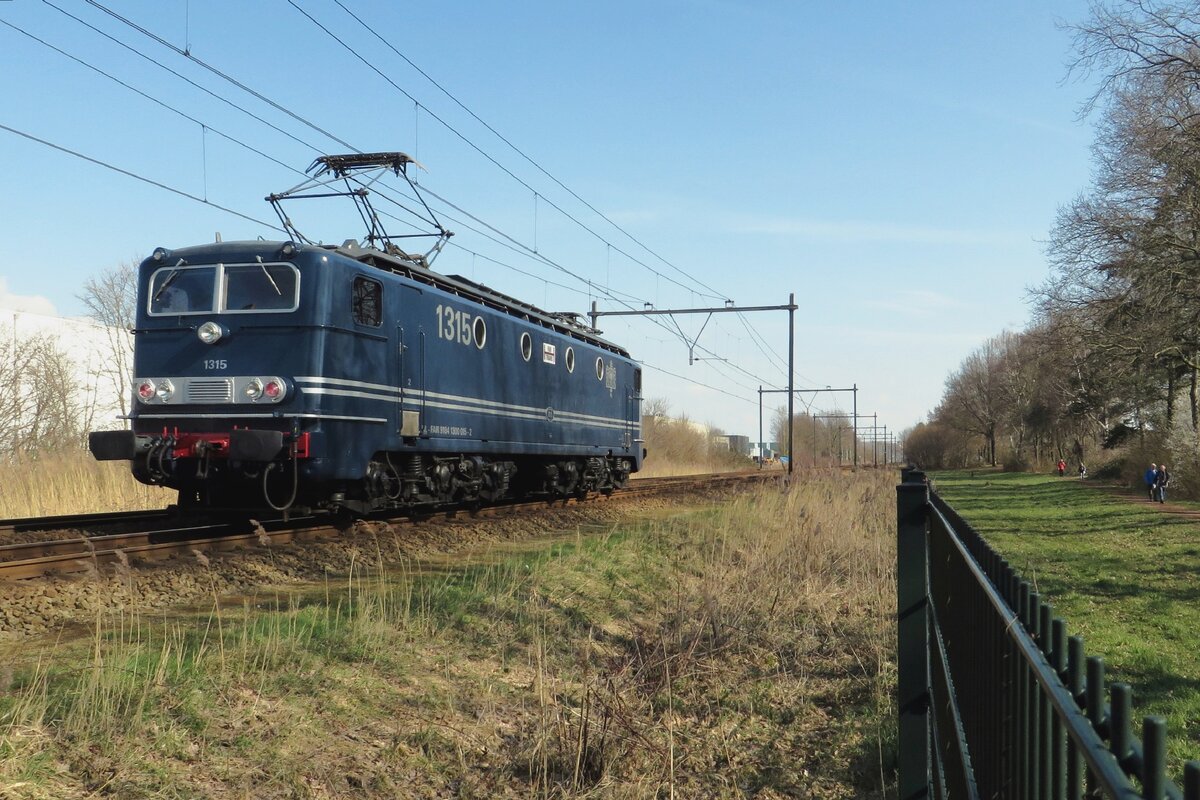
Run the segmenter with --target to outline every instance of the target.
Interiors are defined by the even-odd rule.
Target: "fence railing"
[[[1200,800],[1200,761],[1185,764],[1183,791],[1166,777],[1166,722],[1160,717],[1144,717],[1139,742],[1131,733],[1131,688],[1119,682],[1109,686],[1109,702],[1105,702],[1105,666],[1102,657],[1085,655],[1083,639],[1068,635],[1065,620],[939,496],[931,493],[922,472],[906,468],[898,488],[898,680],[899,724],[898,757],[899,800],[926,798],[1009,798],[1051,800],[1093,797]]]

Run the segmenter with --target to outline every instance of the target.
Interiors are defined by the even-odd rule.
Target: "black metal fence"
[[[1200,800],[1200,761],[1185,764],[1183,792],[1166,777],[1166,724],[1160,717],[1143,718],[1140,741],[1131,734],[1131,690],[1127,684],[1112,683],[1106,704],[1104,660],[1085,654],[1082,638],[1067,635],[1067,625],[1031,586],[937,495],[931,493],[922,472],[906,469],[898,489],[898,584],[899,800],[926,798],[1036,798],[1040,800],[1093,797]]]

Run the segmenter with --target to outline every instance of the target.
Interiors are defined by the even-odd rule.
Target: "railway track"
[[[82,530],[81,534],[70,538],[0,544],[0,580],[20,580],[55,574],[92,571],[113,563],[140,565],[198,551],[230,550],[318,540],[344,535],[353,521],[325,516],[308,516],[258,521],[246,519],[208,524],[187,524],[185,520],[165,510],[118,515],[80,515],[0,522],[0,542],[6,525],[13,524],[8,530]],[[610,496],[592,495],[582,502],[574,498],[551,501],[542,500],[489,506],[474,510],[443,510],[412,517],[371,516],[369,521],[383,521],[402,527],[433,519],[480,518],[523,513],[542,508],[633,497],[780,477],[782,473],[756,471],[748,473],[719,473],[711,475],[640,479]],[[149,529],[108,533],[90,533],[90,527],[130,523],[153,526]],[[154,523],[164,521],[173,524],[154,527]]]
[[[173,512],[169,509],[123,512],[82,514],[8,519],[0,519],[0,541],[14,534],[45,531],[64,530],[91,530],[117,526],[138,525],[153,525],[169,518]]]

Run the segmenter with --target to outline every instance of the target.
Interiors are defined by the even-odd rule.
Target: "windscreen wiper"
[[[179,268],[185,264],[185,260],[181,258],[175,266],[175,269],[169,274],[153,297],[151,302],[157,302],[165,291],[178,277],[181,271]]]
[[[264,275],[270,283],[276,292],[278,296],[282,297],[282,293],[278,286],[264,264],[261,256],[257,256],[258,263]]]

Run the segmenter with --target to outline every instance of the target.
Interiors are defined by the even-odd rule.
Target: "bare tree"
[[[965,359],[959,370],[948,378],[943,401],[937,412],[938,419],[958,430],[982,436],[986,443],[988,461],[994,467],[997,463],[996,443],[1004,412],[1003,399],[1003,370],[1006,350],[1011,341],[1011,334],[1006,332],[989,340]]]
[[[1093,181],[1085,192],[1060,209],[1047,249],[1053,275],[1037,293],[1039,316],[1022,334],[1000,334],[968,357],[947,382],[943,399],[928,428],[914,432],[913,450],[923,446],[931,460],[940,452],[944,439],[933,425],[945,426],[983,440],[987,459],[996,464],[997,437],[1006,440],[1017,463],[1031,446],[1035,462],[1050,446],[1056,456],[1081,458],[1093,446],[1113,447],[1133,432],[1144,440],[1176,428],[1182,402],[1189,405],[1192,432],[1200,431],[1200,4],[1157,0],[1120,0],[1092,4],[1090,19],[1076,27],[1074,72],[1099,76],[1098,87],[1082,111],[1097,117]]]
[[[961,433],[944,424],[935,421],[927,423],[921,423],[901,433],[905,458],[923,469],[934,470],[964,465],[966,458],[966,446]]]
[[[104,359],[95,371],[99,379],[106,381],[118,398],[122,417],[128,415],[132,375],[132,329],[135,323],[137,274],[136,261],[120,263],[85,282],[82,293],[78,297],[84,304],[93,320],[102,326],[106,340]]]
[[[78,380],[78,367],[60,348],[56,339],[50,335],[19,336],[6,332],[0,336],[0,453],[9,454],[81,448],[95,415],[95,395]]]

